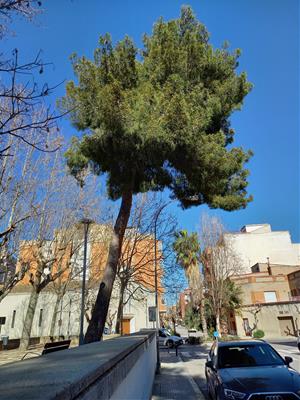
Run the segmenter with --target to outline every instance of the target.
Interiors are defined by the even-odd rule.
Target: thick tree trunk
[[[176,322],[175,318],[172,318],[173,329],[174,335],[176,332]]]
[[[221,335],[221,331],[220,318],[220,314],[219,309],[216,315],[216,330],[218,331],[219,335],[220,337]]]
[[[207,324],[205,316],[205,300],[203,294],[203,290],[202,293],[202,297],[200,301],[200,307],[201,321],[203,333],[204,338],[206,339],[208,336],[207,328]]]
[[[54,337],[55,329],[57,318],[57,317],[59,310],[59,305],[62,300],[62,296],[59,294],[58,293],[56,299],[53,313],[51,323],[49,336],[52,337]]]
[[[22,334],[20,341],[20,345],[19,349],[23,351],[27,350],[29,343],[31,333],[32,325],[36,308],[39,295],[39,293],[33,287],[33,290],[30,296],[29,302],[24,322]]]
[[[108,311],[111,294],[115,278],[123,240],[124,234],[126,230],[132,204],[132,191],[123,192],[122,200],[118,216],[114,228],[114,233],[109,248],[108,258],[104,273],[103,279],[100,285],[95,305],[85,337],[84,342],[87,343],[95,342],[100,340],[102,336]]]
[[[122,325],[123,309],[124,291],[125,289],[122,284],[121,286],[119,296],[119,301],[117,315],[116,328],[115,330],[117,334],[122,334]]]

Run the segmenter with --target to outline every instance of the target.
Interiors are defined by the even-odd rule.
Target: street
[[[190,345],[186,344],[180,347],[179,356],[185,364],[188,372],[200,389],[206,398],[208,398],[207,394],[206,385],[206,381],[204,371],[205,363],[206,359],[210,346],[208,345]],[[300,353],[295,340],[284,339],[280,340],[268,341],[278,352],[282,357],[288,356],[293,358],[294,362],[290,365],[300,373]]]

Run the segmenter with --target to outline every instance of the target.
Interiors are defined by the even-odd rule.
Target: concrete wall
[[[156,364],[156,337],[154,331],[142,331],[137,334],[90,344],[7,365],[1,367],[0,392],[0,400],[106,400],[148,400],[151,396]]]
[[[233,249],[241,259],[243,273],[251,272],[251,266],[257,263],[266,263],[268,257],[271,264],[275,264],[296,265],[300,265],[300,255],[299,244],[292,244],[290,235],[288,231],[268,231],[268,229],[255,229],[253,230],[249,229],[248,231],[237,233],[227,233],[223,236],[225,240],[230,242]]]
[[[300,302],[286,302],[288,303],[276,304],[264,304],[261,308],[257,315],[258,320],[258,324],[257,329],[263,329],[266,338],[276,338],[283,337],[292,336],[294,335],[282,334],[280,327],[279,318],[292,318],[295,329],[300,329]],[[241,310],[241,314],[236,316],[237,335],[241,337],[246,337],[245,331],[243,327],[243,318],[248,318],[250,327],[252,327],[254,323],[254,318],[253,311],[258,310],[257,306],[248,306],[250,307],[245,307]]]

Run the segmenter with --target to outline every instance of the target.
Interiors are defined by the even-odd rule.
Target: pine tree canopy
[[[124,191],[135,193],[168,188],[184,208],[207,203],[210,207],[231,210],[244,208],[251,199],[246,192],[248,171],[244,167],[252,152],[232,146],[234,131],[230,126],[230,117],[233,112],[240,109],[244,98],[252,88],[244,73],[237,74],[239,51],[230,52],[225,44],[222,49],[214,49],[210,43],[207,30],[196,18],[189,7],[182,7],[180,18],[166,22],[161,18],[155,23],[152,34],[144,37],[144,47],[140,52],[128,36],[114,45],[108,33],[100,38],[92,61],[84,57],[72,56],[72,62],[77,81],[67,82],[66,95],[60,102],[60,108],[70,111],[70,117],[75,127],[84,133],[81,138],[74,138],[66,156],[71,172],[77,177],[87,165],[97,174],[107,174],[108,193],[112,200],[119,199]]]

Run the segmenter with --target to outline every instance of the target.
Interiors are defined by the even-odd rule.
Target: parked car
[[[183,339],[180,337],[172,335],[171,334],[167,329],[163,328],[162,328],[160,329],[159,330],[159,343],[162,345],[168,346],[170,348],[183,344]]]
[[[290,367],[290,363],[293,361],[291,357],[282,358],[273,347],[263,340],[240,340],[242,341],[221,342],[215,341],[209,353],[205,368],[205,373],[207,382],[207,386],[210,397],[216,400],[295,400],[300,399],[300,374]]]

